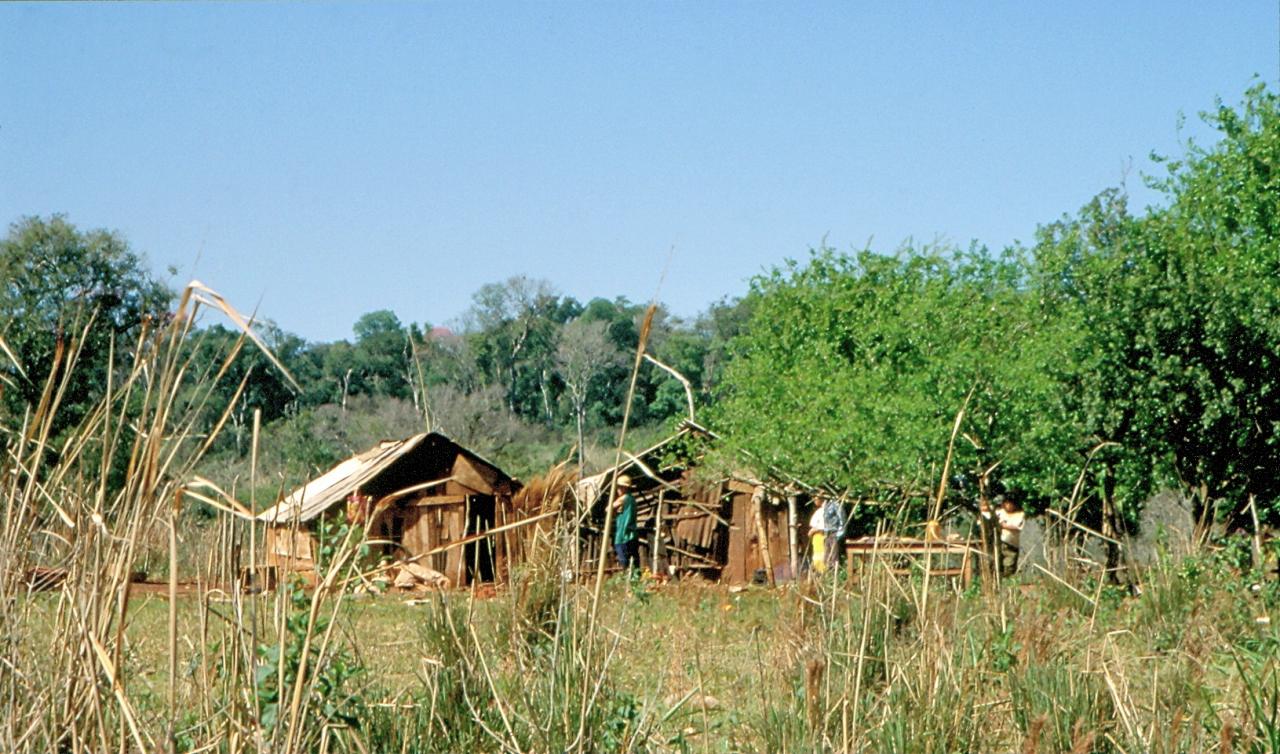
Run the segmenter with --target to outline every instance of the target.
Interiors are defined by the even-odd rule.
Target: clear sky
[[[623,295],[644,302],[656,292],[677,314],[691,315],[723,295],[741,295],[751,276],[826,240],[836,249],[893,249],[908,238],[1000,246],[1032,236],[1037,225],[1074,211],[1099,190],[1125,181],[1140,206],[1155,199],[1140,186],[1149,151],[1179,153],[1179,137],[1206,133],[1194,116],[1220,97],[1235,104],[1256,74],[1274,87],[1280,72],[1280,8],[1275,0],[1226,2],[750,3],[251,3],[3,5],[0,9],[0,221],[60,212],[82,227],[118,228],[160,270],[175,265],[178,284],[193,276],[311,340],[343,339],[362,312],[389,307],[404,321],[446,323],[464,311],[478,286],[518,274],[542,277],[577,298]]]

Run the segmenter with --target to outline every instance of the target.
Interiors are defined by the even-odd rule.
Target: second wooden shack
[[[593,570],[602,551],[612,568],[612,537],[603,532],[605,506],[616,476],[626,474],[634,484],[642,564],[656,573],[682,577],[695,575],[732,584],[789,581],[794,572],[789,555],[789,515],[785,498],[770,493],[766,486],[744,473],[704,478],[695,473],[707,446],[717,438],[707,429],[686,421],[675,435],[605,471],[579,481],[575,497],[586,510],[580,514],[583,570]]]

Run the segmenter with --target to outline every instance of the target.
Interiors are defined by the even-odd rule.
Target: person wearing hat
[[[613,505],[615,511],[613,539],[614,548],[620,567],[630,573],[639,568],[638,533],[636,523],[636,503],[632,493],[633,488],[631,478],[626,475],[619,475],[616,481],[616,495]]]

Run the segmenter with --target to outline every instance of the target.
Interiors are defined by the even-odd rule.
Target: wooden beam
[[[372,506],[371,511],[376,511],[379,506],[387,506],[391,503],[403,497],[419,491],[441,485],[454,480],[454,476],[444,478],[430,481],[406,487],[388,494],[381,498]]]
[[[423,507],[459,504],[466,502],[468,495],[456,494],[451,495],[444,495],[428,496],[419,498],[410,504],[415,507]]]
[[[717,567],[723,567],[723,565],[716,562],[713,558],[678,547],[673,544],[666,544],[665,548],[684,555],[698,559]]]
[[[380,566],[370,571],[348,579],[346,584],[361,579],[366,579],[372,576],[398,566],[400,562],[417,562],[425,558],[442,553],[473,542],[550,518],[559,515],[561,511],[552,511],[501,526],[492,528],[484,532],[436,547],[426,552],[393,563]]]

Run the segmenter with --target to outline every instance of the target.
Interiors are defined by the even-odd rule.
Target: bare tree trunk
[[[980,509],[977,517],[979,526],[980,544],[982,550],[987,556],[981,564],[983,589],[987,589],[989,584],[996,584],[999,576],[1002,571],[1002,555],[999,543],[998,533],[995,526],[995,514],[991,507],[988,495],[987,481],[985,475],[979,480],[979,493]],[[983,515],[984,509],[989,515]]]
[[[1114,502],[1114,492],[1115,486],[1114,473],[1111,465],[1107,464],[1104,468],[1103,491],[1102,534],[1109,539],[1105,540],[1106,554],[1106,566],[1107,582],[1113,584],[1120,583],[1119,573],[1121,560],[1118,539],[1117,515]]]
[[[508,407],[512,414],[519,415],[516,409],[515,399],[516,395],[516,368],[513,361],[508,371],[509,375],[507,391],[507,399]]]
[[[350,379],[353,371],[352,369],[348,369],[340,381],[342,391],[341,402],[341,411],[345,414],[347,407],[347,400],[349,393],[349,389]]]
[[[527,339],[530,331],[530,327],[528,321],[524,321],[522,331],[514,343],[511,350],[509,370],[510,375],[508,393],[508,400],[509,406],[513,414],[518,414],[515,403],[517,371],[517,361]]]
[[[999,532],[993,514],[992,518],[981,517],[981,529],[984,549],[989,553],[989,572],[993,583],[998,584],[1004,572],[1003,559],[1003,553],[1000,543]]]
[[[651,552],[652,557],[651,572],[656,575],[660,573],[660,564],[663,548],[663,521],[665,514],[665,503],[666,489],[660,488],[656,505]]]
[[[554,419],[552,412],[549,399],[549,388],[548,390],[549,376],[545,367],[540,372],[539,384],[541,396],[543,401],[544,413],[548,427],[553,427]]]
[[[243,398],[242,397],[240,409],[233,411],[230,418],[233,428],[237,456],[243,455],[243,438],[246,421],[244,414],[245,407]]]
[[[1263,571],[1265,567],[1261,528],[1257,508],[1255,495],[1251,493],[1248,498],[1248,507],[1251,519],[1252,526],[1253,564],[1254,569],[1259,572]]]
[[[578,456],[579,474],[580,479],[585,475],[584,456],[584,435],[585,401],[580,399],[575,396],[574,400],[575,404],[575,413],[577,429]]]

